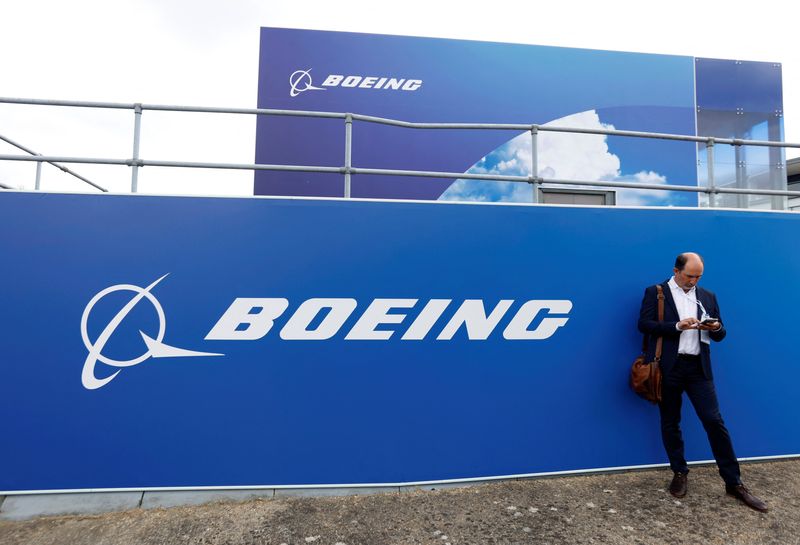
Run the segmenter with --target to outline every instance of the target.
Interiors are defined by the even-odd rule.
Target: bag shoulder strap
[[[663,322],[664,318],[664,301],[665,299],[662,286],[657,284],[658,296],[658,316],[659,322]],[[659,336],[656,344],[655,359],[656,363],[660,361],[662,353],[663,337]]]
[[[657,283],[658,313],[658,317],[659,321],[663,321],[664,317],[664,302],[665,298],[663,293],[663,289],[661,285]],[[659,337],[657,341],[655,357],[656,361],[659,361],[662,353],[662,337]],[[642,351],[644,354],[647,350],[647,335],[643,335]]]

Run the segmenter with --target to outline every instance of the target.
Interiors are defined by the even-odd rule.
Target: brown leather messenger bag
[[[630,373],[630,387],[640,396],[653,403],[660,403],[662,390],[661,392],[662,375],[660,365],[662,350],[663,337],[658,337],[656,342],[655,359],[651,362],[646,362],[647,343],[648,335],[644,335],[642,353],[633,363]],[[662,285],[657,285],[658,295],[658,318],[659,322],[663,322],[664,318],[664,297]]]

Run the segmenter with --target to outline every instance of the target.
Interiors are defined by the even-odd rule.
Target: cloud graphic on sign
[[[638,205],[645,206],[663,204],[671,198],[670,191],[652,190],[643,190],[621,189],[617,188],[617,203],[633,206]],[[652,171],[641,171],[633,175],[627,176],[619,176],[614,180],[625,182],[632,182],[646,184],[668,185],[667,178],[664,176]],[[624,202],[619,202],[621,198]]]
[[[538,176],[547,178],[598,181],[607,180],[667,185],[667,177],[651,170],[628,175],[621,174],[621,159],[609,150],[606,135],[538,132]],[[532,202],[532,187],[528,184],[516,182],[497,182],[459,179],[444,192],[438,200],[498,202]],[[530,132],[525,132],[513,138],[484,157],[469,169],[467,173],[530,176],[532,168]],[[669,193],[665,191],[650,191],[616,188],[616,204],[635,205],[669,204]],[[544,125],[576,128],[613,130],[615,126],[602,122],[595,109],[559,118]],[[604,189],[592,186],[551,186],[558,187]]]

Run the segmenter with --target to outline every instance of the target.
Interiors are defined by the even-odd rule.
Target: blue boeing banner
[[[800,218],[794,214],[703,209],[643,209],[291,199],[67,195],[7,192],[0,195],[0,212],[7,235],[0,239],[3,279],[0,289],[0,424],[0,493],[39,490],[411,483],[665,463],[655,408],[628,391],[627,372],[642,343],[635,324],[644,287],[669,278],[675,254],[689,249],[703,253],[707,264],[701,284],[717,293],[729,337],[711,349],[721,406],[739,457],[800,454],[800,420],[792,403],[798,378],[794,338],[780,327],[798,306],[790,281],[800,275],[800,257],[791,249]],[[686,452],[692,461],[712,458],[701,426],[685,407]]]
[[[275,28],[261,28],[258,101],[259,108],[356,113],[413,122],[514,123],[601,130],[610,129],[781,141],[782,137],[781,67],[775,63],[704,59],[694,57],[401,36]],[[697,193],[669,191],[669,185],[706,185],[705,147],[689,142],[539,131],[536,175],[546,178],[664,185],[664,192],[645,192],[631,188],[615,190],[616,205],[698,206]],[[530,131],[408,129],[355,121],[352,126],[352,165],[357,167],[480,174],[532,176]],[[345,133],[344,120],[262,116],[257,121],[256,163],[344,167]],[[532,187],[528,184],[457,179],[356,175],[351,182],[354,197],[506,202],[532,202]],[[755,147],[734,161],[732,146],[717,146],[717,187],[738,183],[732,164],[744,161],[747,182],[762,188],[768,171],[770,188],[782,188],[783,158],[781,151]],[[257,171],[254,176],[254,193],[261,195],[343,196],[344,182],[339,174]]]

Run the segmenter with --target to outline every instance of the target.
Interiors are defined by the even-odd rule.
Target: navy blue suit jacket
[[[661,365],[662,373],[668,375],[674,365],[678,355],[679,340],[681,332],[676,329],[676,325],[680,320],[678,312],[667,280],[661,284],[664,294],[664,321],[658,321],[658,310],[657,289],[655,285],[646,288],[642,302],[638,324],[638,329],[646,336],[647,342],[646,356],[648,361],[653,361],[655,357],[656,342],[659,335],[663,337]],[[717,331],[709,331],[710,340],[719,342],[726,336],[726,330],[723,323],[716,297],[712,292],[696,286],[696,296],[711,317],[718,318],[722,324],[722,328]],[[704,373],[707,379],[713,379],[710,354],[710,347],[708,343],[700,342],[701,350],[700,356]],[[702,313],[698,304],[697,317],[700,318]]]

